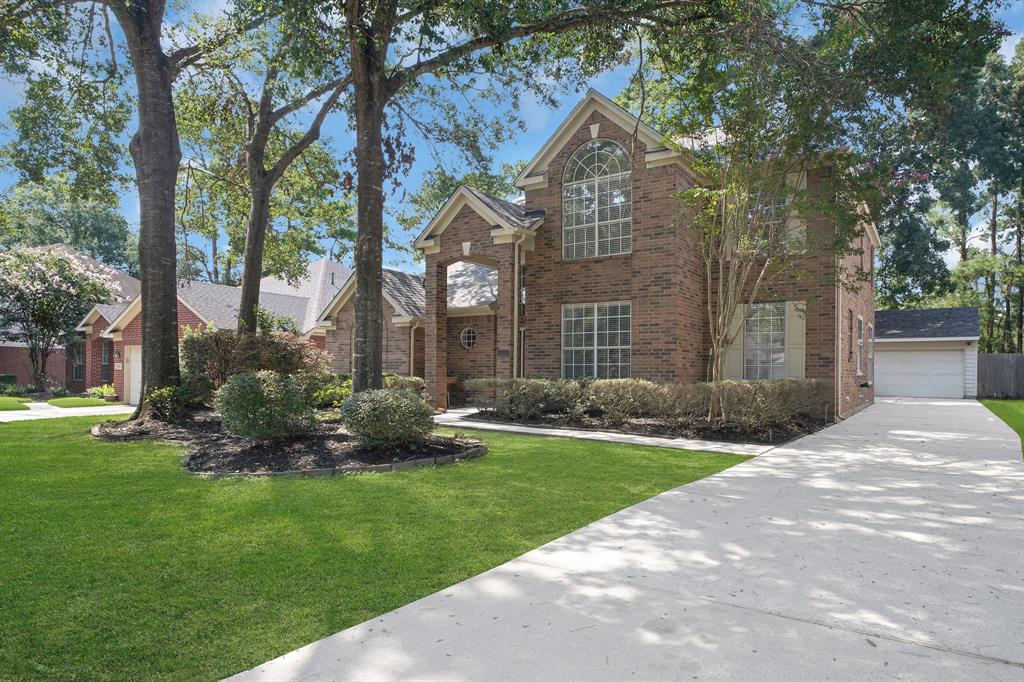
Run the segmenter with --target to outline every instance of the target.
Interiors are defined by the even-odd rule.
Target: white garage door
[[[875,346],[875,368],[876,396],[887,396],[955,398],[964,398],[964,354],[962,350],[882,350]]]

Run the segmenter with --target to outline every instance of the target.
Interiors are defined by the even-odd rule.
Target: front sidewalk
[[[134,411],[135,407],[131,405],[108,405],[88,407],[62,408],[54,406],[44,402],[32,402],[24,404],[30,409],[22,410],[0,411],[0,423],[64,417],[120,415],[129,414]]]
[[[467,419],[468,416],[477,412],[476,408],[458,408],[435,416],[435,422],[440,425],[456,428],[474,429],[498,431],[530,435],[559,437],[648,446],[754,456],[762,455],[779,446],[754,444],[637,435],[617,432],[580,429],[536,427],[500,422],[487,422]]]
[[[232,678],[238,680],[386,680],[409,679],[510,680],[682,680],[944,680],[1019,679],[1023,673],[1021,603],[1024,574],[1024,467],[1018,435],[976,401],[885,399],[850,419],[707,478],[667,492],[580,529],[494,569],[384,615],[325,638]]]

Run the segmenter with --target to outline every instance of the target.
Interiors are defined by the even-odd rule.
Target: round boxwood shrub
[[[221,416],[223,429],[229,433],[256,442],[269,442],[307,431],[315,422],[314,413],[307,390],[290,376],[280,374],[269,369],[253,372],[244,372],[232,375],[216,393],[214,404]]]
[[[348,430],[360,443],[370,447],[382,447],[410,445],[422,442],[433,429],[433,411],[425,401],[413,392],[402,390],[379,389],[363,391],[354,395],[345,402],[341,409],[342,420]]]

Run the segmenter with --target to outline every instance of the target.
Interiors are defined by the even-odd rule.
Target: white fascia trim
[[[433,247],[438,247],[437,238],[448,226],[462,208],[467,205],[471,208],[490,225],[510,230],[518,230],[523,228],[508,222],[476,197],[465,185],[460,185],[448,200],[431,220],[414,242],[414,248],[424,250]]]
[[[968,342],[977,341],[981,338],[979,336],[967,337],[918,337],[896,338],[880,338],[876,336],[875,343],[888,343],[911,342],[921,343],[922,342],[950,342],[954,341],[963,342]]]
[[[337,312],[347,301],[354,290],[355,282],[355,272],[353,271],[340,288],[318,317],[315,323],[316,325],[333,324],[330,318],[334,316]]]
[[[131,322],[141,309],[141,293],[113,320],[112,319],[107,328],[101,335],[102,338],[106,338],[115,339],[114,335],[115,331],[119,333],[124,326]]]
[[[396,315],[392,317],[392,323],[397,327],[413,327],[419,324],[423,321],[423,317],[412,316]]]
[[[599,111],[607,118],[625,130],[636,131],[637,136],[647,149],[661,152],[664,147],[661,133],[646,125],[630,112],[617,105],[613,101],[591,88],[516,178],[513,184],[521,189],[534,189],[547,184],[546,171],[548,163],[564,146],[567,141],[579,128],[583,119],[595,111]]]
[[[81,331],[87,333],[91,333],[93,324],[96,320],[96,318],[102,315],[96,306],[94,305],[75,329],[77,331]]]

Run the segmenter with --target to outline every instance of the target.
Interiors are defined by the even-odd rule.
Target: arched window
[[[460,332],[460,344],[466,349],[470,349],[474,347],[477,339],[477,333],[474,327],[467,327]]]
[[[563,259],[567,260],[628,253],[632,246],[631,223],[631,175],[629,155],[623,147],[611,140],[595,139],[585,143],[573,153],[566,166],[563,189]]]

